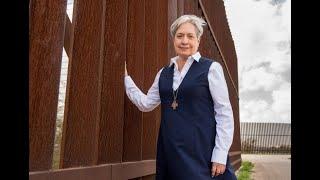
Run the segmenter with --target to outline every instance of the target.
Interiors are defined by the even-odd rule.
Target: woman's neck
[[[178,60],[182,62],[186,62],[188,58],[189,57],[183,57],[179,56]]]
[[[179,69],[180,73],[187,60],[187,58],[183,58],[179,56],[179,58],[177,62],[178,66],[178,71]]]

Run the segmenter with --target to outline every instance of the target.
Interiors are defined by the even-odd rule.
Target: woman
[[[134,82],[128,74],[125,66],[125,85],[127,96],[141,111],[146,112],[151,111],[161,103],[161,122],[158,137],[157,147],[156,180],[203,180],[215,178],[218,179],[236,179],[233,169],[230,164],[228,156],[228,152],[233,140],[233,133],[234,127],[233,114],[229,98],[228,91],[222,68],[218,62],[202,57],[198,51],[201,36],[203,32],[202,26],[206,24],[204,20],[194,15],[183,15],[173,22],[170,28],[175,50],[177,56],[171,59],[169,66],[163,67],[157,74],[153,84],[146,95],[136,86]]]

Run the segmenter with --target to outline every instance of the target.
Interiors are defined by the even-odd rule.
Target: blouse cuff
[[[211,162],[214,162],[226,165],[227,158],[228,154],[228,152],[219,150],[215,148],[214,148],[212,153]]]

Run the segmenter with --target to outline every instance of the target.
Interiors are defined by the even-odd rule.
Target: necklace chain
[[[175,94],[174,89],[173,92],[173,97],[174,99],[171,105],[171,106],[173,109],[173,111],[174,109],[175,111],[178,106],[178,104],[176,100],[177,98],[179,88],[178,87]]]
[[[176,94],[174,90],[173,91],[173,97],[175,101],[177,98],[179,88],[176,89]]]

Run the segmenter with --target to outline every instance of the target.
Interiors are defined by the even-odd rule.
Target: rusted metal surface
[[[156,161],[154,160],[144,160],[140,161],[134,162],[129,162],[118,164],[112,166],[112,179],[115,180],[126,180],[135,178],[139,178],[145,176],[151,175],[155,173],[156,167]]]
[[[236,91],[236,95],[238,95],[238,91],[237,70],[237,62],[236,53],[231,33],[230,31],[223,1],[198,0],[202,10],[207,21],[209,22],[208,25],[217,44],[222,57],[223,63],[226,63],[226,68],[227,74],[230,79],[232,83],[230,88],[233,88],[233,91]]]
[[[65,13],[66,9],[66,0],[33,0],[30,4],[30,29],[29,70],[29,155],[29,171],[47,170],[51,168],[54,141],[55,127],[57,109],[59,86],[61,63],[61,57],[63,45]]]
[[[103,24],[104,8],[104,1],[97,0],[93,1],[81,0],[76,0],[74,6],[73,19],[72,23],[74,28],[72,54],[69,60],[68,79],[67,89],[63,130],[60,167],[64,168],[82,166],[88,166],[97,164],[98,156],[98,148],[100,115],[101,85],[103,62],[103,42],[104,28]]]
[[[66,179],[71,180],[93,180],[91,179],[98,180],[124,180],[148,176],[147,178],[151,178],[155,172],[156,166],[156,160],[142,160],[144,161],[128,162],[124,163],[108,164],[93,166],[84,167],[68,168],[50,171],[46,171],[32,172],[29,173],[29,180],[64,180]]]
[[[241,165],[242,160],[241,159],[241,150],[237,151],[233,151],[229,153],[230,160],[232,165],[233,165],[234,169],[239,169],[239,168]]]
[[[183,8],[183,14],[191,14],[198,15],[199,8],[198,7],[198,0],[184,0],[183,4],[182,2],[181,4]]]
[[[158,15],[158,47],[157,51],[158,57],[158,68],[160,71],[160,67],[161,68],[169,62],[168,60],[169,54],[168,44],[171,44],[172,41],[169,41],[168,36],[169,36],[168,32],[170,32],[168,30],[170,26],[170,22],[168,22],[171,13],[169,10],[168,4],[169,4],[171,0],[159,0],[158,7],[159,11],[158,12],[162,15]]]
[[[144,36],[145,30],[145,0],[137,0],[135,1],[128,1],[128,11],[127,44],[127,63],[128,71],[130,75],[134,80],[137,86],[141,88],[143,87],[144,77],[143,66],[144,68],[144,54],[145,40]],[[123,161],[137,161],[142,159],[142,147],[141,149],[142,141],[142,121],[143,115],[127,97],[125,100],[125,108],[124,112],[125,116],[124,123],[124,128]]]
[[[159,15],[158,6],[158,0],[146,0],[145,3],[145,14],[146,12],[145,20],[145,30],[144,37],[145,41],[144,52],[144,75],[145,73],[143,87],[140,88],[143,92],[147,93],[154,81],[154,75],[159,71],[158,64],[158,53],[154,53],[158,51],[158,36],[159,38],[158,29],[158,13]],[[143,113],[142,142],[142,159],[156,159],[156,143],[157,139],[156,128],[156,122],[159,117],[160,113],[160,107],[157,108],[150,112]]]
[[[71,57],[71,46],[72,48],[71,41],[72,43],[73,26],[70,19],[69,18],[67,14],[66,13],[65,21],[65,25],[64,42],[64,48],[68,57]]]
[[[124,62],[126,58],[126,43],[127,38],[126,34],[127,28],[127,0],[107,0],[105,9],[106,9],[105,21],[104,46],[104,59],[102,80],[101,105],[101,115],[99,135],[99,155],[98,164],[122,162],[123,146],[123,137],[124,115],[124,96],[125,96],[123,83],[124,67]]]
[[[177,7],[176,11],[177,13],[177,17],[179,17],[184,14],[184,1],[186,0],[176,0],[177,2]]]
[[[173,39],[170,34],[170,30],[169,30],[171,25],[177,17],[177,0],[168,0],[167,5],[168,10],[167,15],[168,16],[166,25],[167,29],[162,32],[165,33],[161,35],[167,34],[167,39],[168,43],[166,44],[166,48],[168,53],[166,59],[165,64],[162,65],[169,63],[170,58],[171,58],[177,55],[176,54],[174,50],[173,41]],[[164,12],[163,14],[165,14]]]
[[[29,179],[32,180],[93,180],[91,179],[100,180],[108,180],[112,179],[112,165],[108,164],[107,165],[95,166],[82,167],[72,168],[61,169],[52,171],[48,171],[38,172],[29,173]]]

